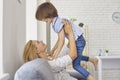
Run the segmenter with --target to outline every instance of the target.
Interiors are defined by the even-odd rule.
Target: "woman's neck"
[[[40,52],[39,55],[39,57],[44,59],[49,60],[47,53],[48,52]]]

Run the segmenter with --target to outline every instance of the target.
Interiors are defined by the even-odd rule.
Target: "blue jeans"
[[[80,62],[82,61],[80,60],[87,61],[89,60],[89,57],[87,56],[82,56],[82,53],[84,49],[86,42],[83,36],[82,35],[79,37],[78,38],[76,41],[77,55],[76,59],[73,61],[73,68],[81,74],[82,74],[85,79],[87,78],[90,73],[85,69],[81,66]]]

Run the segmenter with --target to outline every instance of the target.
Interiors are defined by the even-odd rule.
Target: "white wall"
[[[13,1],[8,0],[4,0],[3,3],[3,64],[4,62],[3,67],[4,74],[5,73],[9,73],[10,75],[10,80],[14,80],[13,79],[14,74],[17,69],[22,63],[22,59],[23,47],[25,43],[26,39],[26,33],[25,30],[26,32],[25,24],[26,26],[25,19],[26,19],[25,16],[26,18],[25,13],[26,12],[25,9],[26,11],[25,6],[25,1],[23,0],[22,3],[23,4],[20,4],[16,1],[18,0],[11,0]]]
[[[14,74],[16,71],[23,63],[22,54],[23,56],[23,49],[26,42],[27,41],[31,39],[37,39],[37,23],[35,17],[34,19],[35,15],[33,12],[35,12],[36,6],[36,1],[32,0],[31,1],[27,0],[20,0],[22,1],[21,5],[17,0],[11,0],[13,1],[8,0],[4,0],[3,5],[3,64],[4,62],[3,67],[4,74],[5,73],[9,73],[10,75],[10,80],[13,80],[14,76]]]
[[[103,49],[101,50],[108,49],[109,49],[111,55],[112,54],[120,54],[120,24],[118,24],[112,21],[112,13],[116,11],[119,11],[120,13],[120,0],[99,0],[101,1],[95,0],[71,0],[67,1],[63,0],[51,0],[51,2],[55,5],[58,10],[58,12],[61,17],[70,18],[72,17],[77,18],[77,21],[74,23],[78,25],[79,22],[82,22],[88,25],[89,33],[89,45],[90,55],[98,55],[97,53],[98,49]],[[52,40],[51,39],[52,46],[55,42],[57,37],[53,31],[51,34]]]
[[[3,57],[2,56],[3,50],[2,45],[3,47],[3,0],[0,0],[0,65],[1,63],[0,68],[0,76],[1,76],[3,72],[2,67],[3,69],[3,62],[2,64],[3,59],[2,61]]]
[[[30,40],[31,39],[32,39],[36,40],[37,38],[37,21],[35,17],[36,8],[37,6],[36,7],[37,3],[36,0],[33,0],[29,1],[31,0],[26,0],[26,33],[27,37],[26,35],[26,41]]]
[[[4,74],[5,73],[9,73],[10,75],[10,80],[13,80],[14,76],[14,74],[16,71],[23,63],[22,54],[23,56],[23,49],[26,42],[27,41],[31,39],[33,40],[37,39],[37,23],[35,17],[35,13],[32,12],[35,12],[36,8],[36,1],[34,0],[28,1],[30,0],[21,0],[21,4],[16,0],[11,0],[13,1],[8,0],[4,0],[3,3],[3,69],[2,68]],[[1,31],[0,35],[0,39],[2,36],[2,31]],[[0,27],[0,31],[1,29],[2,30],[1,26]],[[1,13],[0,11],[0,15],[2,15]],[[2,8],[1,6],[0,10]],[[2,19],[1,16],[0,19]],[[0,21],[1,22],[2,24],[2,21]],[[0,50],[1,49],[2,49],[1,47]],[[2,2],[1,3],[2,5]],[[0,40],[1,42],[1,39]],[[0,45],[1,46],[1,43]]]

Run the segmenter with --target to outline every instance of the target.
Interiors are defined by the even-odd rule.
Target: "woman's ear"
[[[36,50],[33,51],[35,52],[33,53],[38,54],[38,51]]]
[[[38,57],[41,57],[41,54],[39,53],[40,51],[36,49],[34,51],[35,55],[36,53]]]
[[[43,54],[37,53],[39,57],[40,59],[42,55]]]
[[[41,51],[37,48],[36,47],[35,53],[39,54],[40,52]]]
[[[38,53],[37,47],[33,49],[33,51],[35,54]]]

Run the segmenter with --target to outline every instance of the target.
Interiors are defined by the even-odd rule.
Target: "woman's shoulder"
[[[53,67],[65,67],[69,65],[71,62],[72,64],[72,60],[70,56],[69,55],[65,55],[63,56],[51,61],[49,61],[49,64]]]
[[[30,80],[34,79],[39,80],[43,79],[42,76],[45,78],[44,80],[54,80],[53,77],[54,79],[54,75],[52,73],[51,67],[50,66],[46,60],[45,59],[37,58],[39,59],[35,59],[24,64],[16,71],[15,76],[15,80]],[[46,75],[49,76],[47,75],[52,76],[47,78],[48,77],[44,77]]]

